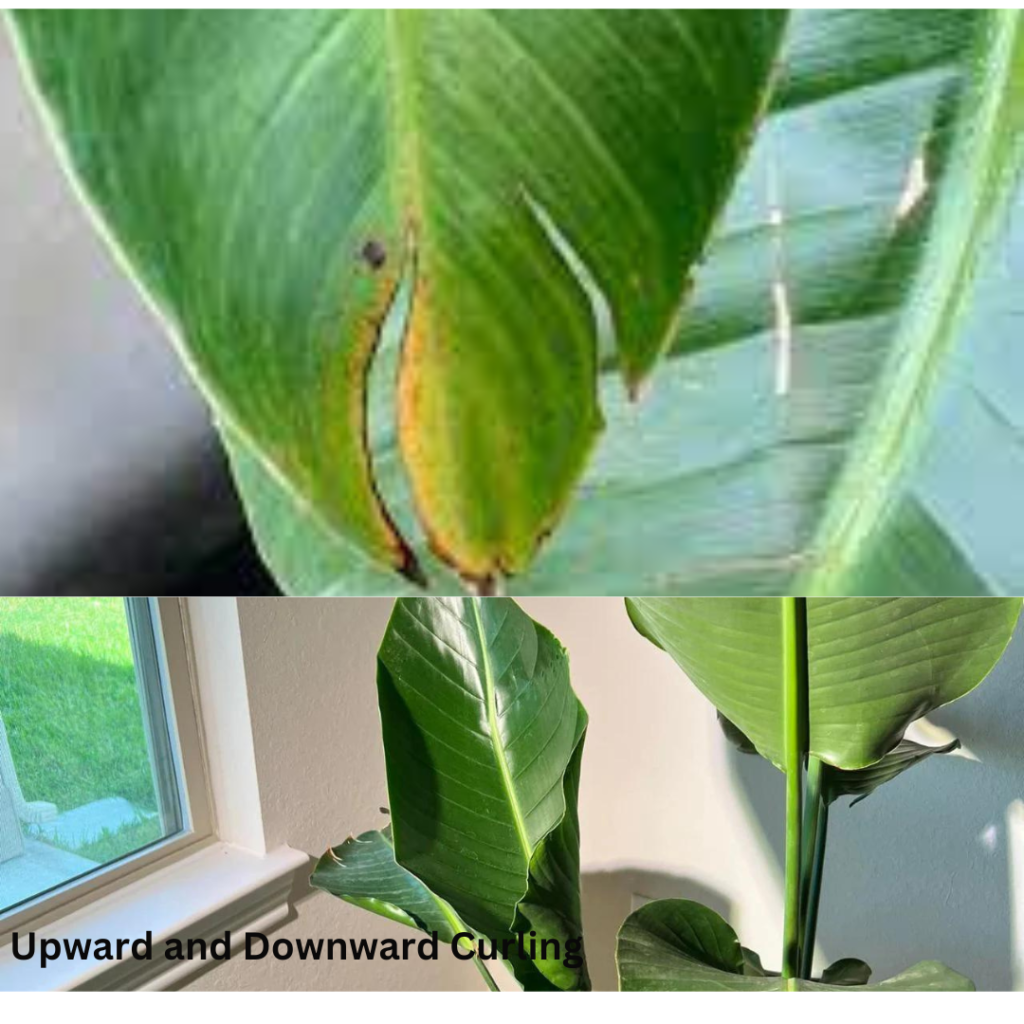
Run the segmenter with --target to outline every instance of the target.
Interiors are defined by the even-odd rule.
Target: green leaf
[[[757,749],[745,734],[720,712],[717,712],[717,720],[723,733],[732,745],[742,753],[749,754],[757,754]]]
[[[566,812],[558,826],[541,841],[530,860],[529,889],[518,907],[513,931],[526,935],[532,930],[539,936],[563,936],[562,957],[541,959],[535,964],[541,973],[559,990],[589,990],[591,985],[585,958],[580,968],[565,967],[565,938],[578,940],[577,954],[583,954],[582,906],[579,882],[580,870],[579,848],[580,838],[577,802],[583,746],[582,735],[565,774],[563,785]]]
[[[973,594],[1022,592],[1024,549],[1011,543],[1016,480],[1024,480],[1024,425],[1018,417],[1024,350],[1013,343],[1021,311],[1017,280],[1024,247],[1024,218],[1006,210],[1024,211],[1019,172],[1023,116],[1020,11],[798,11],[792,18],[771,110],[726,212],[669,354],[643,403],[630,402],[622,391],[613,341],[602,337],[598,403],[607,426],[564,520],[527,571],[509,581],[509,593],[764,593]],[[353,516],[342,521],[306,499],[257,442],[245,446],[250,466],[238,479],[261,549],[284,588],[297,592],[382,593],[406,592],[384,565],[403,560],[411,576],[426,575],[432,592],[453,593],[459,581],[434,563],[407,480],[395,493],[394,479],[405,476],[390,402],[378,427],[369,422],[372,481],[403,544],[395,552],[386,522],[383,555],[353,533]],[[772,294],[781,265],[793,326],[789,389],[782,395]],[[25,12],[36,46],[26,48],[38,67],[48,46],[46,19],[88,17],[77,12]],[[345,476],[345,501],[376,508],[355,475],[333,459],[327,469]],[[499,486],[485,480],[487,493],[506,499],[510,466],[491,458]]]
[[[630,991],[845,991],[847,986],[745,973],[746,958],[735,932],[718,914],[696,902],[678,899],[666,899],[647,904],[629,916],[620,929],[617,945],[617,960],[621,990]],[[858,985],[855,991],[971,991],[975,988],[969,980],[937,962],[922,962],[894,977],[875,985]]]
[[[577,800],[579,762],[588,717],[570,686],[567,655],[557,640],[509,599],[402,599],[398,600],[378,655],[378,688],[397,861],[445,901],[474,930],[495,940],[536,930],[538,939],[555,938],[564,954],[565,941],[581,941]],[[570,970],[551,957],[534,962],[512,960],[516,977],[528,988],[589,988],[586,969]]]
[[[472,933],[449,905],[395,861],[391,825],[347,839],[341,846],[330,849],[320,858],[310,879],[311,886],[320,889],[371,912],[433,936],[437,940],[451,944],[459,936],[458,943],[463,949],[476,951],[476,943],[471,939]],[[478,956],[473,962],[492,991],[498,991],[496,982]],[[518,954],[514,952],[508,959],[515,959]]]
[[[390,825],[383,830],[366,832],[356,837],[351,837],[339,846],[329,850],[320,858],[311,877],[311,885],[364,909],[425,933],[436,932],[441,941],[450,943],[456,934],[466,930],[451,908],[414,875],[396,863]]]
[[[221,434],[232,465],[236,484],[244,499],[250,526],[261,555],[277,582],[289,594],[330,594],[344,581],[341,590],[366,596],[412,596],[425,593],[423,587],[364,557],[353,544],[323,520],[312,507],[299,505],[283,482],[268,471],[260,458],[231,428],[222,427]],[[457,593],[463,589],[459,580],[444,566],[434,560],[426,548],[418,548],[414,554],[421,572],[428,573],[432,592]]]
[[[906,307],[894,336],[884,385],[889,389],[885,403],[871,408],[847,466],[830,498],[814,546],[817,565],[804,576],[811,590],[839,592],[899,552],[898,538],[886,534],[896,495],[901,495],[908,460],[916,456],[930,425],[920,406],[940,391],[950,352],[974,307],[978,274],[987,255],[1005,234],[1005,219],[1014,202],[1024,162],[1024,13],[1017,11],[987,13],[977,49],[973,54],[973,81],[961,107],[958,134],[948,159],[941,199],[937,201],[928,239],[922,248],[921,269],[907,295]],[[958,571],[962,556],[939,563],[940,572],[952,563]],[[949,582],[941,575],[933,575],[934,585]]]
[[[418,529],[442,559],[473,580],[523,570],[563,513],[603,424],[596,383],[602,323],[628,387],[634,391],[672,339],[691,267],[701,257],[763,107],[786,17],[780,12],[335,10],[19,11],[12,18],[23,54],[76,176],[135,274],[174,327],[183,355],[223,423],[243,444],[258,483],[281,488],[287,515],[376,563],[418,578],[423,568],[379,489],[375,454],[367,443],[367,378],[381,329],[404,282],[411,282],[392,423],[413,496]]]
[[[843,796],[855,796],[850,806],[862,801],[876,789],[932,755],[948,753],[960,747],[960,740],[954,740],[939,747],[928,747],[903,738],[896,747],[874,764],[857,770],[844,771],[827,765],[823,767],[822,782],[822,797],[828,805]]]
[[[765,970],[761,961],[760,955],[756,952],[746,947],[741,947],[741,951],[743,959],[743,970],[744,974],[757,977],[774,976],[778,976],[778,972],[770,972]]]
[[[780,86],[697,283],[676,342],[641,404],[624,397],[608,352],[600,382],[600,404],[608,425],[566,518],[526,573],[509,581],[509,593],[725,593],[1006,594],[1024,591],[1024,547],[1011,543],[1016,480],[1024,480],[1024,425],[1018,415],[1024,350],[1013,343],[1022,309],[1017,284],[1024,250],[1024,189],[1014,187],[1019,113],[996,79],[1013,89],[1021,75],[999,57],[1018,34],[1018,14],[953,11],[796,11],[786,41]],[[978,273],[949,293],[970,309],[950,336],[916,331],[919,289],[950,259],[971,263]],[[775,315],[771,299],[780,253],[792,317],[792,360],[788,393],[780,394]],[[315,590],[362,594],[367,574],[357,557],[316,561]],[[920,370],[916,412],[906,431],[877,427],[895,408],[896,380],[908,367]],[[887,469],[856,494],[848,490],[870,448],[888,454]],[[842,554],[835,511],[847,509],[860,517],[858,554]],[[985,154],[999,187],[966,188],[964,164]],[[989,237],[953,238],[969,204],[993,227]],[[394,476],[392,442],[382,437],[377,479]],[[978,120],[994,104],[1005,104],[1009,116]],[[772,198],[782,201],[782,226],[772,225]],[[408,499],[388,505],[399,518],[412,512]],[[923,196],[907,185],[927,183]],[[1004,215],[1014,193],[1016,213]]]
[[[840,769],[861,769],[878,762],[896,747],[910,722],[969,692],[984,679],[1006,649],[1021,611],[1021,598],[810,598],[808,603],[808,753]],[[754,598],[627,598],[627,610],[638,630],[664,648],[719,711],[746,735],[764,757],[783,768],[782,658],[783,654],[781,600]]]
[[[868,984],[872,973],[870,966],[863,961],[855,958],[844,958],[832,963],[823,973],[821,979],[822,984],[848,987],[863,986]]]
[[[518,587],[527,593],[760,594],[1009,594],[1024,592],[1024,554],[1013,533],[1024,481],[1024,354],[1016,341],[1024,305],[1018,285],[1024,252],[1024,191],[1018,186],[1024,135],[1024,16],[1019,12],[845,10],[794,12],[783,56],[783,79],[705,264],[673,350],[639,408],[618,400],[612,386],[602,396],[608,428],[564,525]],[[791,326],[790,344],[782,348],[772,298],[774,283],[785,283]]]

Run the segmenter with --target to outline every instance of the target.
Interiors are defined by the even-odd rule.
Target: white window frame
[[[207,965],[197,961],[169,962],[162,957],[162,945],[172,938],[221,936],[227,930],[241,937],[243,930],[268,931],[289,917],[297,879],[309,874],[310,857],[286,846],[268,852],[264,834],[236,601],[232,598],[150,598],[162,638],[161,649],[178,739],[179,772],[188,803],[192,827],[184,834],[169,839],[0,918],[0,991],[71,989],[162,989],[178,985]],[[151,930],[156,954],[152,961],[53,962],[43,972],[34,961],[16,961],[11,946],[14,932],[31,932],[39,938],[136,938]]]
[[[175,750],[177,783],[188,817],[181,832],[106,866],[101,866],[84,876],[80,876],[19,906],[12,912],[0,916],[0,948],[10,942],[13,932],[33,930],[124,884],[163,861],[212,841],[214,828],[203,746],[198,717],[195,681],[189,656],[185,608],[179,600],[149,598],[163,688],[167,696],[166,713]]]

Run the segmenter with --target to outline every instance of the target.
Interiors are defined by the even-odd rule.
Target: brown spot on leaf
[[[376,272],[384,268],[387,262],[387,249],[379,239],[372,238],[367,240],[360,251],[360,259],[371,271]]]

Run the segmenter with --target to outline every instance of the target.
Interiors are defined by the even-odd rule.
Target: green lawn
[[[156,808],[123,603],[120,598],[8,598],[0,598],[0,707],[25,799],[53,802],[61,812],[104,797],[124,797],[142,811]],[[103,848],[115,851],[119,845],[114,836]]]

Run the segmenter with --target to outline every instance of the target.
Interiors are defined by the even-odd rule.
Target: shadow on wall
[[[696,882],[666,874],[635,868],[585,874],[581,879],[586,941],[587,965],[595,991],[616,991],[618,986],[615,958],[616,936],[621,925],[629,914],[651,900],[667,898],[679,898],[697,901],[711,908],[728,920],[731,915],[731,904],[725,896]]]
[[[924,959],[938,959],[971,978],[980,990],[1006,990],[1024,985],[1014,908],[1024,897],[1024,892],[1014,891],[1014,857],[1024,857],[1020,823],[1024,786],[1024,618],[1004,656],[981,688],[928,718],[961,740],[968,756],[951,755],[931,758],[849,810],[846,798],[834,805],[830,817],[817,946],[825,962],[856,955],[871,964],[877,981]],[[730,764],[782,868],[784,861],[784,794],[782,774],[759,757],[730,753]],[[816,971],[825,966],[819,954]]]

